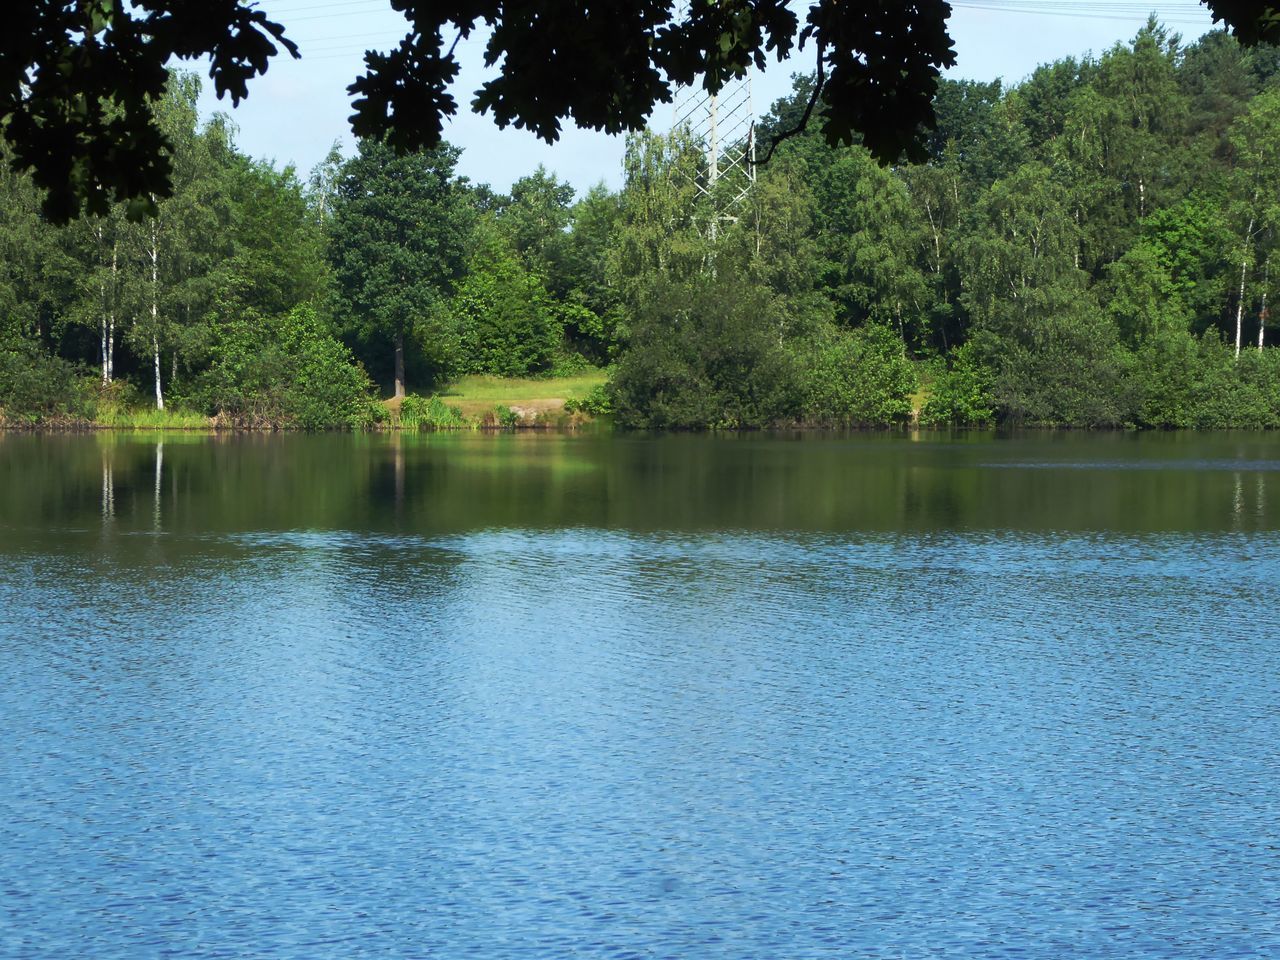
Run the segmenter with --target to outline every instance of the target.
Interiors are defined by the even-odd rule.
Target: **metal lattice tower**
[[[720,223],[736,221],[735,212],[755,184],[756,177],[755,148],[755,121],[752,98],[751,75],[749,70],[743,77],[729,79],[717,94],[710,94],[699,84],[677,87],[674,98],[672,132],[686,130],[705,155],[705,168],[693,182],[701,195],[707,196],[711,209],[709,233],[714,240]],[[680,12],[687,12],[687,6],[682,4]]]

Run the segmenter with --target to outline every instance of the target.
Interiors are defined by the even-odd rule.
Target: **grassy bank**
[[[581,410],[575,410],[574,405],[604,386],[608,375],[602,370],[591,370],[571,376],[556,378],[503,378],[485,375],[470,375],[453,382],[439,392],[428,395],[411,394],[403,400],[384,400],[390,427],[409,429],[466,429],[539,427],[544,428],[575,428],[591,418]]]
[[[527,420],[542,414],[560,412],[567,400],[584,398],[592,389],[605,383],[607,376],[605,370],[593,370],[567,377],[551,379],[515,378],[508,379],[485,375],[472,375],[463,377],[440,392],[439,397],[448,406],[458,408],[466,419],[478,419],[498,407],[507,407]]]
[[[212,426],[210,418],[200,413],[182,410],[168,409],[162,411],[153,409],[114,409],[99,412],[92,422],[92,426],[98,428],[124,430],[208,430]]]
[[[504,378],[481,375],[466,376],[431,395],[411,395],[403,401],[383,401],[383,412],[371,411],[367,427],[377,430],[399,425],[407,429],[476,429],[492,427],[574,427],[588,419],[584,414],[565,411],[566,402],[579,401],[606,382],[607,374],[602,370],[590,370],[564,378]],[[225,417],[211,418],[199,412],[172,407],[161,412],[149,406],[133,406],[110,400],[91,404],[88,410],[77,415],[69,413],[6,417],[4,409],[0,409],[0,429],[158,431],[259,430],[292,429],[287,423],[241,423]]]

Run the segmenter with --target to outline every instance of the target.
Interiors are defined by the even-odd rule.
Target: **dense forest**
[[[1152,21],[1128,45],[1042,67],[1019,84],[943,81],[925,163],[882,167],[861,147],[831,148],[814,132],[785,140],[727,216],[712,215],[701,149],[686,136],[639,135],[628,141],[623,189],[596,188],[581,196],[540,167],[501,194],[459,176],[456,148],[401,155],[370,139],[348,158],[336,152],[307,177],[243,156],[226,119],[199,120],[196,78],[176,73],[156,110],[173,148],[175,190],[149,219],[122,208],[57,228],[42,219],[36,187],[4,165],[0,178],[0,422],[125,422],[145,406],[157,422],[312,428],[371,425],[398,414],[406,424],[457,421],[434,394],[463,373],[550,377],[606,367],[610,381],[581,405],[631,428],[743,428],[775,425],[994,424],[1179,427],[1280,427],[1280,360],[1267,314],[1280,271],[1280,133],[1280,58],[1274,48],[1245,49],[1219,31],[1188,45]],[[758,140],[792,127],[803,113],[813,79],[801,77],[760,123]]]

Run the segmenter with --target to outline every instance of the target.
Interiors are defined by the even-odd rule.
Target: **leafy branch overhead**
[[[612,133],[641,129],[655,104],[670,101],[675,85],[700,82],[712,91],[749,68],[796,54],[818,74],[810,111],[830,144],[860,141],[881,161],[921,155],[920,132],[934,126],[933,99],[941,69],[954,64],[955,55],[946,26],[951,7],[943,0],[816,0],[801,21],[784,0],[696,0],[686,6],[671,0],[583,3],[571,0],[388,0],[410,23],[410,31],[392,51],[366,53],[366,71],[352,83],[355,134],[383,139],[401,151],[439,146],[445,121],[459,110],[452,88],[458,74],[457,43],[477,30],[488,33],[485,62],[495,73],[475,94],[470,106],[504,126],[524,127],[549,142],[557,139],[564,121]],[[58,222],[126,200],[135,216],[154,210],[155,198],[171,193],[169,147],[148,106],[162,96],[169,62],[207,56],[216,92],[238,102],[276,54],[299,55],[283,28],[248,0],[29,0],[12,5],[0,43],[0,126],[14,147],[13,164],[46,190],[45,213]],[[1277,4],[1244,0],[1206,0],[1216,19],[1225,21],[1247,43],[1280,39]]]

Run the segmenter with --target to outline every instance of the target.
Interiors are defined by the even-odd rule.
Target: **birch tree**
[[[1245,112],[1232,126],[1228,135],[1233,157],[1233,166],[1230,184],[1230,215],[1237,231],[1239,276],[1236,292],[1234,341],[1236,358],[1240,355],[1244,334],[1244,313],[1247,300],[1246,288],[1251,268],[1258,259],[1269,261],[1270,251],[1261,248],[1267,238],[1273,237],[1280,226],[1280,91],[1270,90],[1256,96]]]

